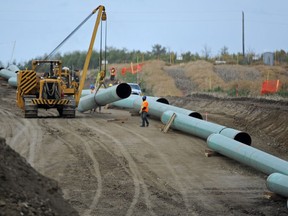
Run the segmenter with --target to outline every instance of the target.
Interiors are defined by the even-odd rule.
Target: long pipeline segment
[[[149,104],[149,115],[151,115],[158,118],[159,119],[161,119],[161,117],[164,112],[169,110],[175,112],[180,113],[187,116],[193,117],[199,119],[203,119],[202,115],[199,113],[195,111],[190,110],[170,105],[165,102],[166,99],[163,98],[157,99],[153,97],[147,97],[147,100]],[[134,109],[138,111],[140,110],[142,103],[142,99],[143,98],[139,97],[134,100],[133,105]]]
[[[163,124],[167,124],[168,122],[171,118],[174,113],[176,114],[175,118],[170,127],[199,137],[206,140],[210,135],[214,133],[218,133],[230,138],[248,145],[251,145],[251,139],[250,135],[245,132],[230,128],[217,124],[200,119],[188,117],[188,116],[181,113],[179,113],[168,110],[168,111],[163,112],[162,117],[161,115],[161,120]]]
[[[288,176],[288,162],[284,160],[269,154],[257,149],[250,146],[237,141],[220,134],[213,134],[208,137],[207,141],[208,147],[215,151],[219,153],[235,160],[239,162],[252,167],[264,173],[269,175],[273,173],[280,173]]]
[[[121,84],[110,87],[97,92],[97,93],[92,94],[81,97],[77,108],[79,112],[83,112],[96,108],[100,106],[103,106],[110,103],[127,98],[131,95],[131,87],[126,83],[121,83]]]
[[[128,98],[118,101],[111,103],[111,105],[118,107],[132,109],[134,109],[134,104],[135,100],[141,100],[142,102],[142,96],[133,94],[131,94]],[[164,98],[155,97],[151,96],[147,96],[147,100],[149,104],[152,102],[150,101],[161,102],[159,103],[169,104],[168,100]],[[138,111],[140,110],[140,106],[139,109],[137,107],[136,111]],[[151,114],[151,110],[150,109],[149,114]],[[150,107],[152,105],[148,106]]]

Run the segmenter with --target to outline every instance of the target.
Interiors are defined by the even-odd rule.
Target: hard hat
[[[146,96],[144,96],[143,95],[142,100],[146,100]]]
[[[91,84],[90,87],[90,89],[94,89],[95,88],[93,84]]]

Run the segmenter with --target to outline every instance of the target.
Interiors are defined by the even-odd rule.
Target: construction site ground
[[[150,118],[150,126],[144,128],[140,127],[140,117],[132,111],[113,107],[108,109],[102,108],[101,113],[82,113],[76,112],[76,119],[67,119],[59,118],[54,110],[40,110],[38,119],[24,119],[22,111],[15,105],[15,88],[8,86],[7,81],[0,79],[0,137],[5,138],[8,145],[26,159],[29,164],[39,173],[53,180],[57,181],[67,202],[81,215],[136,215],[140,216],[151,215],[281,215],[288,215],[286,199],[279,197],[270,200],[267,194],[266,180],[267,175],[224,156],[219,155],[205,156],[205,151],[207,147],[206,141],[194,136],[170,129],[166,134],[161,131],[163,125],[159,119]],[[260,99],[244,98],[227,99],[201,94],[193,94],[185,96],[168,96],[170,104],[199,112],[206,120],[249,133],[252,138],[252,146],[288,161],[287,127],[288,113],[287,102]],[[5,215],[5,209],[8,205],[7,200],[4,204],[0,202],[1,215]]]

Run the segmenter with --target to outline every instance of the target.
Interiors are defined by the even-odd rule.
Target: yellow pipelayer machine
[[[67,68],[62,68],[62,62],[58,60],[36,60],[32,61],[32,70],[20,70],[17,75],[17,106],[24,110],[24,114],[25,118],[33,118],[38,117],[38,109],[42,108],[47,110],[55,107],[58,111],[60,116],[63,117],[74,118],[77,106],[79,102],[86,77],[96,35],[100,21],[106,21],[105,6],[100,5],[61,43],[53,51],[46,59],[53,53],[74,33],[94,14],[98,11],[98,13],[92,36],[81,76],[79,72],[75,72],[71,71]],[[42,71],[37,71],[38,67],[44,70]]]

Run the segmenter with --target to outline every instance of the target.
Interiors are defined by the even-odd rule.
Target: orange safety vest
[[[149,110],[148,106],[149,106],[148,102],[146,100],[142,102],[142,112],[148,112]]]

